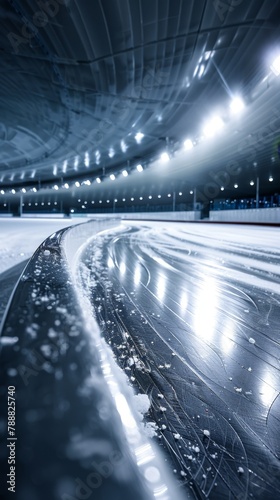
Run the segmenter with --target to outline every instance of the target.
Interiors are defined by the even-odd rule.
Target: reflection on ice
[[[153,259],[159,264],[160,264],[160,266],[170,269],[170,266],[165,260],[160,257],[153,255]]]
[[[181,311],[185,311],[187,309],[188,303],[188,296],[186,292],[183,292],[180,298],[180,307]]]
[[[114,397],[116,404],[117,409],[122,421],[123,425],[127,428],[132,429],[136,429],[137,426],[127,402],[126,398],[119,392],[114,395]]]
[[[108,268],[110,269],[114,268],[114,264],[113,259],[109,256],[108,260],[107,261]]]
[[[141,270],[139,265],[137,265],[135,269],[134,276],[134,283],[136,286],[139,285],[139,284],[141,280]]]
[[[259,391],[261,400],[262,402],[266,407],[270,407],[279,392],[274,387],[275,385],[272,374],[271,375],[270,371],[266,370],[260,382],[260,387]]]
[[[161,301],[164,299],[166,290],[166,276],[161,273],[160,273],[157,281],[156,288],[156,292],[157,298]]]
[[[160,486],[162,487],[155,488],[154,493],[154,497],[157,498],[161,498],[161,500],[165,500],[168,499],[168,496],[166,495],[168,491],[166,486],[164,485]]]
[[[196,335],[203,339],[207,340],[211,340],[212,337],[216,330],[216,325],[218,309],[218,301],[216,280],[210,276],[205,276],[201,284],[197,294],[196,306],[194,312],[194,328]]]
[[[156,466],[152,465],[148,465],[143,472],[146,480],[153,485],[153,496],[162,500],[167,500],[170,498],[167,486],[163,480],[160,471]],[[139,467],[143,467],[153,461],[155,457],[154,451],[151,445],[147,444],[138,447],[135,452],[136,456],[137,464]]]
[[[145,464],[150,462],[153,457],[155,456],[152,448],[150,444],[148,443],[147,443],[136,448],[135,453],[138,467],[139,466],[141,466]]]
[[[229,354],[229,353],[234,346],[234,340],[233,340],[235,336],[234,322],[230,319],[229,319],[226,324],[221,337],[221,347],[224,354]]]
[[[123,262],[121,262],[120,267],[120,271],[121,275],[124,275],[126,272],[126,264]]]
[[[156,482],[160,480],[160,474],[159,470],[155,467],[154,466],[150,466],[149,468],[148,466],[145,472],[145,478],[150,482]]]
[[[105,378],[111,375],[111,371],[110,364],[108,363],[102,363],[102,365],[101,365],[103,373]]]
[[[221,346],[224,354],[229,354],[229,353],[234,346],[234,343],[230,338],[223,335],[221,341]]]

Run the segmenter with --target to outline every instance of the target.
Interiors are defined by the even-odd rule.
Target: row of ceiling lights
[[[86,168],[90,167],[90,160],[89,151],[85,151],[83,163]],[[144,139],[144,134],[140,131],[135,134],[134,138],[137,144],[141,144],[143,137]],[[100,163],[101,155],[98,149],[95,153],[95,162],[98,166]],[[62,166],[62,174],[66,174],[68,167],[68,160],[64,160]],[[120,146],[123,153],[127,151],[128,147],[124,140],[121,140]],[[113,147],[109,147],[108,156],[113,159],[116,153]],[[79,156],[76,156],[74,162],[74,170],[78,169],[80,159]],[[53,175],[56,176],[58,175],[58,167],[56,163],[53,167]]]
[[[130,200],[125,198],[122,198],[122,202],[130,201],[132,202],[136,201],[136,197],[131,197]],[[106,199],[106,203],[110,203],[112,200],[115,204],[119,201],[121,201],[116,198],[113,200]],[[88,201],[82,201],[80,198],[76,201],[79,203],[83,203],[83,206],[84,205],[88,204]],[[154,196],[150,195],[146,197],[148,200],[152,200]],[[255,183],[252,179],[250,182],[250,186],[254,186],[256,184]],[[236,182],[233,187],[237,190],[239,186]],[[194,194],[194,190],[190,190],[189,192],[190,196]],[[169,193],[168,192],[167,197],[167,198],[171,198],[173,194]],[[158,193],[157,197],[158,199],[162,199],[162,195]],[[140,201],[144,201],[144,197],[140,195],[139,199]],[[183,196],[183,192],[181,190],[178,194],[180,197]],[[270,176],[269,179],[270,183],[274,180],[272,176]],[[225,186],[221,186],[221,191],[225,190]],[[103,200],[98,200],[99,204],[103,204]],[[50,206],[52,202],[47,202],[46,205]],[[5,194],[4,190],[0,190],[1,194]],[[34,202],[35,206],[38,206],[39,204],[38,202]],[[58,202],[56,201],[52,203],[57,206]],[[43,202],[41,202],[41,206],[43,206],[46,204]],[[91,204],[95,204],[95,203],[94,199],[91,203]],[[32,205],[31,202],[27,205],[30,206]],[[22,203],[23,207],[26,204]],[[6,206],[6,204],[3,205]],[[175,195],[177,194],[176,192]]]
[[[50,206],[52,205],[57,206],[59,202],[52,202],[54,203],[49,202],[45,203],[43,202],[39,203],[37,202],[33,203],[29,202],[30,203],[23,203],[22,205],[23,207],[27,206],[30,207],[33,205],[37,207],[38,206],[46,206],[44,205]],[[219,204],[224,204],[229,203],[233,204],[238,200],[234,199],[236,200],[223,200],[219,201]],[[251,200],[240,200],[242,204],[243,203],[251,204],[254,202]],[[89,203],[85,200],[81,206],[82,210],[88,208],[85,206]],[[269,202],[266,200],[264,201],[260,200],[259,203],[263,203],[266,204]],[[3,203],[3,207],[7,207],[8,206],[7,202]],[[75,209],[71,209],[71,213],[74,213]],[[211,200],[210,203],[212,204],[215,202]],[[110,200],[107,200],[107,203],[110,203]],[[100,199],[99,203],[103,203]],[[92,201],[91,203],[93,204],[96,202]],[[256,200],[253,201],[256,202]]]
[[[269,179],[268,177],[269,182],[273,182],[274,180],[274,179],[270,174]],[[255,185],[255,181],[251,180],[249,184],[251,185],[249,186],[253,186]],[[233,187],[236,189],[238,189],[239,186],[236,182]],[[221,187],[221,191],[224,191],[225,189],[222,185]]]
[[[90,180],[86,180],[81,183],[77,181],[73,184],[78,188],[82,185],[86,185],[88,186],[92,185]],[[18,192],[14,189],[5,192],[5,190],[1,188],[0,193],[1,195],[10,194],[15,194]],[[26,188],[23,188],[18,191],[24,194],[28,193]],[[62,185],[65,189],[69,189],[70,187],[68,183],[66,183]],[[36,193],[38,190],[34,187],[30,189],[30,192]],[[274,181],[274,180],[273,176],[270,175],[268,179],[270,183]],[[251,180],[250,182],[250,186],[254,186],[255,182],[255,181]],[[58,184],[53,187],[54,190],[59,190]],[[237,183],[235,183],[233,187],[236,189],[239,187]],[[225,190],[224,186],[221,186],[221,191]],[[110,175],[111,179],[113,180],[116,178],[113,179],[113,174]],[[96,182],[102,181],[98,178],[97,177]],[[193,190],[191,190],[189,194],[193,194]],[[171,194],[168,194],[168,197],[171,197]],[[180,197],[183,193],[179,193]],[[152,196],[150,196],[149,199],[152,199]],[[158,195],[159,198],[162,195]]]
[[[71,186],[69,182],[63,183],[60,187],[58,184],[54,184],[51,188],[57,191],[61,188],[65,189],[69,189],[72,187],[78,188],[82,186],[91,186],[92,183],[95,182],[99,185],[102,181],[102,177],[97,177],[93,180],[88,180],[90,179],[79,181],[74,181]],[[23,187],[24,188],[15,189],[15,188],[8,190],[8,193],[14,194],[19,193],[25,194],[28,192],[32,192],[36,193],[40,188],[33,187],[29,188]],[[138,164],[136,167],[137,172],[141,173],[144,169],[142,165]],[[122,172],[122,176],[126,177],[130,174],[128,172],[125,168]],[[112,181],[116,179],[116,174],[110,174],[109,177]],[[5,190],[1,188],[0,193],[5,195]],[[106,180],[105,176],[103,176],[103,180]]]
[[[40,206],[49,205],[47,206],[56,205],[54,206],[58,205],[58,202],[56,201],[54,202],[40,202],[42,203],[37,202],[31,203],[32,202],[26,203],[22,203],[23,208],[25,206],[32,206],[32,204],[36,206],[42,205]],[[6,201],[4,204],[3,202],[3,206],[6,207],[8,205]]]
[[[14,189],[14,188],[5,192],[5,190],[1,188],[0,193],[1,195],[8,194],[15,194],[20,193],[25,194],[29,191],[30,192],[35,193],[39,190],[35,187],[33,187],[28,190],[27,188],[22,188],[18,190]],[[70,187],[75,187],[78,188],[82,186],[90,186],[94,182],[88,179],[80,182],[76,181],[70,186],[70,184],[66,182],[61,187],[65,189],[70,189]],[[142,172],[144,167],[140,164],[136,167],[138,172]],[[129,175],[127,170],[123,170],[122,174],[125,178]],[[99,184],[102,182],[100,177],[95,178],[95,182]],[[113,182],[116,178],[115,174],[110,174],[110,178]],[[60,188],[56,183],[53,187],[54,190],[58,191]],[[274,178],[270,175],[268,179],[270,183],[273,182]],[[167,155],[167,153],[164,153],[162,159],[166,161],[166,157],[164,155]],[[189,140],[186,140],[187,147],[189,150]],[[254,185],[254,181],[250,181],[250,185],[252,186]],[[238,184],[234,184],[234,188],[238,188]],[[224,188],[222,185],[221,189],[223,192]]]

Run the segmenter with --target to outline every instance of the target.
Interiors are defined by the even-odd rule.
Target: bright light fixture
[[[205,65],[203,64],[201,64],[199,71],[198,77],[199,79],[203,76],[205,69]]]
[[[276,76],[279,76],[280,74],[280,54],[274,61],[271,66],[271,69]]]
[[[84,165],[88,168],[90,164],[90,161],[88,152],[85,153],[84,161]]]
[[[222,119],[218,116],[214,116],[204,125],[203,132],[205,136],[209,138],[214,136],[217,133],[221,131],[224,126],[224,123]]]
[[[80,187],[80,182],[76,181],[75,184],[75,185],[77,188]]]
[[[23,192],[21,193],[26,193],[26,189],[24,188],[23,187],[21,191]]]
[[[225,188],[223,186],[220,188],[222,192],[223,191],[224,191]]]
[[[274,180],[272,176],[269,177],[269,182],[273,182],[273,180]]]
[[[56,190],[58,190],[60,188],[56,185],[54,185],[53,189]],[[36,192],[36,188],[33,188],[33,191]]]
[[[115,180],[115,175],[113,174],[111,174],[110,177],[111,180]]]
[[[123,170],[122,173],[123,176],[126,177],[128,176],[128,174],[127,170]]]
[[[149,197],[150,201],[152,198],[152,196],[150,194]]]
[[[96,181],[97,183],[101,183],[101,179],[98,177],[97,176]]]
[[[211,120],[212,125],[215,129],[215,130],[219,131],[220,130],[224,127],[224,123],[222,119],[218,116],[214,116],[216,117],[213,117],[212,122]]]
[[[253,186],[255,185],[253,184],[255,184],[253,180],[251,182],[250,180],[250,185]]]
[[[63,163],[62,172],[65,173],[66,173],[67,169],[67,168],[68,163],[66,159]]]
[[[69,189],[69,184],[67,183],[65,183],[64,186],[65,189]]]
[[[245,105],[243,101],[240,97],[234,97],[231,102],[230,107],[232,114],[236,115],[242,112],[245,107]]]
[[[238,184],[234,184],[234,188],[237,189],[238,188]]]
[[[139,132],[135,135],[135,139],[138,144],[140,144],[143,138],[144,138],[144,134],[140,132]]]
[[[11,192],[13,194],[17,193],[16,192],[15,189],[12,189]]]
[[[196,76],[199,69],[199,65],[197,65],[194,71],[193,77],[195,77]]]
[[[190,193],[192,196],[194,192],[193,191],[192,189],[190,192]],[[179,192],[179,194],[180,194],[180,193]]]
[[[167,152],[163,152],[165,153],[162,153],[160,159],[162,160],[160,161],[166,162],[170,160],[170,158]]]
[[[88,186],[92,185],[91,184],[91,181],[90,180],[86,180],[85,182],[84,180],[84,184]]]
[[[193,148],[193,144],[191,140],[190,139],[187,139],[186,141],[185,139],[184,146],[186,150],[191,150]]]
[[[143,170],[143,168],[141,164],[138,164],[140,165],[136,165],[138,166],[136,167],[138,172],[142,172]]]
[[[114,149],[112,148],[110,148],[108,154],[109,157],[112,158],[114,157],[115,153]]]
[[[121,143],[121,149],[124,154],[128,148],[124,140],[122,140]]]
[[[36,187],[33,187],[32,191],[34,192],[38,192],[37,191]],[[58,189],[58,186],[55,187],[54,185],[54,189]]]

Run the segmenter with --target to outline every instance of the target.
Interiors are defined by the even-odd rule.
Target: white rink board
[[[235,210],[214,211],[210,211],[209,218],[210,221],[216,221],[239,222],[249,222],[280,223],[280,207],[276,207],[274,208]]]

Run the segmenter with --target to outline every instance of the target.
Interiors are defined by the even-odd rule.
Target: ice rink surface
[[[274,500],[280,497],[280,421],[280,379],[279,375],[280,345],[280,253],[279,249],[280,233],[279,228],[226,225],[187,224],[154,222],[126,222],[117,230],[96,238],[83,253],[80,265],[80,275],[85,277],[84,284],[92,301],[98,322],[106,339],[135,388],[148,394],[151,400],[151,416],[157,424],[157,439],[169,457],[176,477],[194,492],[196,498],[227,499],[251,499]]]
[[[89,240],[77,262],[77,279],[91,301],[96,319],[103,335],[136,392],[147,393],[151,402],[149,418],[157,424],[154,438],[160,444],[186,498],[221,500],[246,499],[273,500],[280,497],[280,397],[280,335],[279,331],[280,317],[280,228],[209,224],[126,221],[119,226]],[[42,240],[52,232],[76,221],[0,220],[1,236],[0,244],[2,276],[13,266],[27,259]]]
[[[4,312],[9,298],[18,279],[29,259],[43,241],[47,237],[54,232],[79,222],[84,222],[86,219],[45,219],[4,218],[0,217],[0,322]]]
[[[28,218],[0,218],[0,274],[11,267],[31,257],[34,252],[44,239],[54,232],[79,222],[84,222],[86,219],[66,219],[36,218],[32,219]]]

